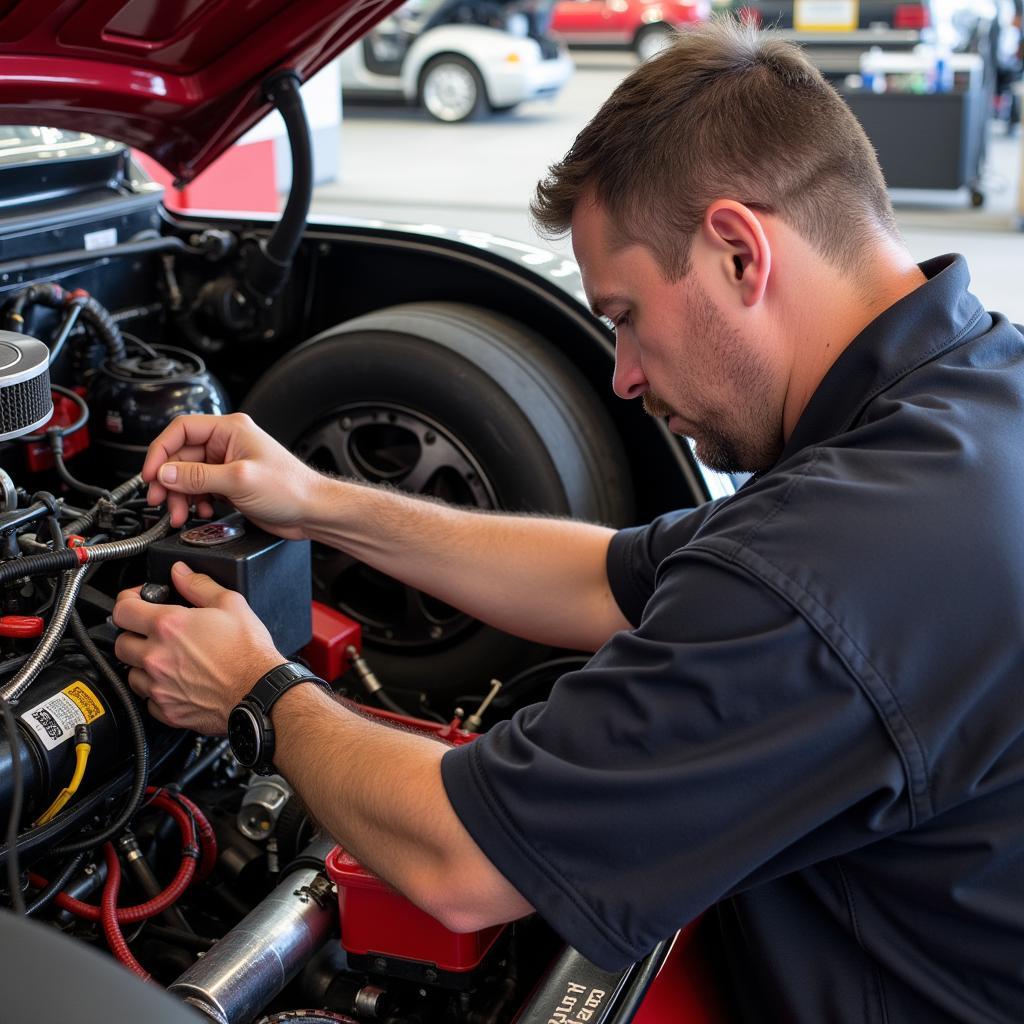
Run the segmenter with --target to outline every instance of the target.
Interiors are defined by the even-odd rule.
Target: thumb
[[[172,566],[172,579],[179,594],[196,607],[210,607],[225,589],[207,575],[195,572],[184,563],[179,561]]]
[[[223,465],[191,462],[168,462],[161,467],[158,474],[159,481],[170,491],[185,494],[195,494],[216,493],[230,496],[231,489],[227,467]]]

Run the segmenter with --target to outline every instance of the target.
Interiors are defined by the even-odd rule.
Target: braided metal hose
[[[85,577],[85,566],[63,572],[61,592],[50,620],[38,645],[28,659],[0,691],[4,700],[13,703],[28,687],[47,663],[63,636]]]
[[[106,542],[88,546],[88,564],[93,564],[114,559],[131,557],[143,552],[149,545],[167,535],[170,531],[170,514],[165,514],[153,527],[135,537]]]
[[[84,579],[87,567],[83,566],[63,572],[61,592],[50,620],[39,644],[29,658],[0,691],[0,696],[12,704],[28,688],[46,664],[64,635]],[[90,546],[88,560],[89,564],[120,558],[126,558],[142,553],[150,544],[166,535],[170,529],[170,517],[166,514],[150,529],[139,536]]]

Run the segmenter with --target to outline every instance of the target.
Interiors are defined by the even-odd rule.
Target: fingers
[[[124,632],[116,638],[114,650],[116,658],[124,664],[141,670],[143,659],[148,641],[143,637],[137,634]]]
[[[163,487],[156,484],[151,484],[147,496],[148,505],[156,507],[166,501],[171,518],[171,525],[176,528],[183,526],[190,516],[190,501],[194,503],[197,517],[207,519],[212,518],[214,514],[214,507],[212,501],[204,497],[190,496],[170,493]]]
[[[142,470],[143,479],[150,483],[155,480],[159,467],[169,460],[179,457],[179,453],[186,448],[201,448],[205,453],[205,448],[222,422],[222,417],[210,415],[190,415],[177,417],[169,426],[164,429],[150,445]]]
[[[176,723],[169,719],[162,711],[157,703],[150,698],[147,702],[147,710],[151,717],[169,727],[177,728]]]
[[[211,577],[200,573],[195,573],[183,562],[176,562],[172,567],[172,581],[178,591],[184,598],[197,607],[209,607],[217,603],[218,599],[229,591],[215,582]]]
[[[189,512],[190,502],[188,497],[184,495],[171,493],[167,493],[166,497],[171,526],[177,528],[183,526],[189,517]]]
[[[147,700],[154,684],[154,680],[143,670],[137,667],[134,667],[129,670],[128,677],[129,684],[133,691],[141,698]]]
[[[174,462],[207,462],[207,451],[205,446],[188,444],[182,447],[174,456]],[[168,490],[157,477],[149,485],[147,496],[148,503],[152,506],[157,506],[167,500]],[[153,472],[158,475],[160,466]]]
[[[139,588],[123,591],[119,594],[112,613],[112,621],[120,628],[144,636],[150,635],[157,616],[161,613],[163,607],[143,601],[139,593]]]

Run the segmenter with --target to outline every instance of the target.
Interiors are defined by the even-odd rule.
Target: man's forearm
[[[364,718],[311,685],[294,687],[276,703],[273,713],[276,742],[275,763],[323,826],[360,862],[453,930],[470,930],[525,915],[533,909],[488,861],[456,817],[441,782],[440,761],[447,747],[427,737],[394,729]]]
[[[609,589],[605,560],[613,530],[591,524],[549,518],[478,513],[418,499],[387,489],[372,488],[327,478],[313,501],[305,532],[313,539],[339,549],[500,629],[538,642],[594,651],[614,633],[628,627]]]

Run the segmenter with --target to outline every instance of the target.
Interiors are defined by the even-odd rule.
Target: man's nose
[[[649,390],[649,384],[644,373],[639,356],[639,351],[634,341],[617,336],[615,352],[615,365],[613,377],[613,392],[622,399],[634,399],[640,397]]]

